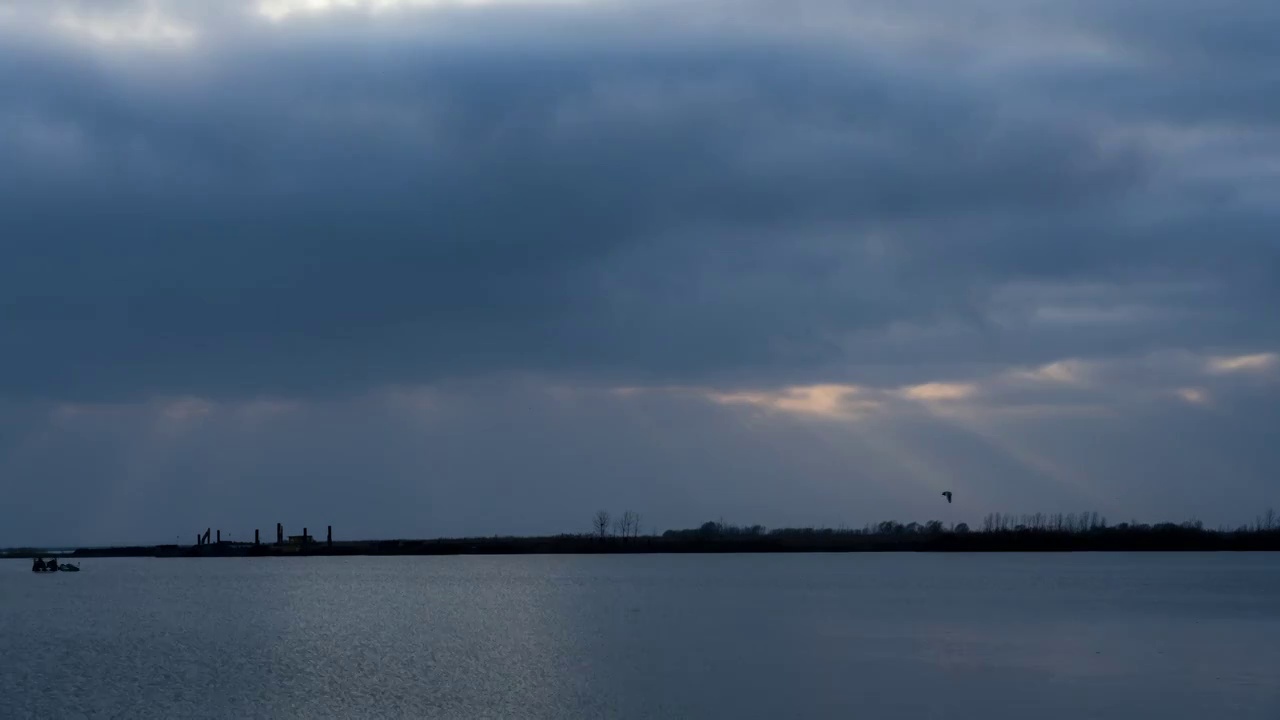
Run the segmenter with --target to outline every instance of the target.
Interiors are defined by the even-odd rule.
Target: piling
[[[220,534],[221,536],[220,529],[216,531],[216,541],[219,545],[221,543],[221,539]]]
[[[255,535],[254,542],[255,546],[259,545],[260,543],[259,533],[259,529],[255,529]]]
[[[308,529],[304,526],[302,537],[302,542],[305,544],[309,544],[310,538],[308,533]]]
[[[283,535],[283,528],[281,523],[277,523],[277,544],[283,544],[284,540]]]
[[[332,539],[332,527],[330,524],[327,528],[327,546],[331,548],[333,540]]]

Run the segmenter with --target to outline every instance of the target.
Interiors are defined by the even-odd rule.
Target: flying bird
[[[945,491],[940,494],[946,498],[949,505],[952,501],[952,491]]]

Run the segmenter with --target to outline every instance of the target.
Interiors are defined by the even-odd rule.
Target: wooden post
[[[332,527],[330,524],[327,528],[327,543],[328,547],[332,548]]]
[[[259,545],[260,543],[259,533],[259,529],[255,529],[255,538],[254,542],[255,546]]]
[[[220,530],[220,529],[216,531],[216,541],[219,545],[221,543]]]

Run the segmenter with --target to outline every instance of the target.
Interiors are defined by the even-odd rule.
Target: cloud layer
[[[165,500],[82,537],[116,537],[197,497],[232,514],[239,486],[180,493],[180,474],[212,457],[271,457],[236,467],[272,500],[319,470],[331,501],[361,508],[356,526],[410,496],[457,504],[450,521],[403,522],[403,533],[551,529],[619,496],[672,518],[737,506],[764,521],[817,517],[846,491],[864,507],[904,512],[969,462],[985,507],[1082,502],[1115,512],[1194,511],[1195,488],[1225,521],[1267,500],[1280,456],[1239,437],[1276,419],[1259,398],[1275,399],[1280,302],[1280,106],[1279,14],[1266,1],[1236,0],[1209,16],[1181,3],[850,2],[393,2],[195,2],[10,2],[0,15],[0,390],[9,436],[0,440],[0,470],[20,485],[109,494],[141,486]],[[1167,467],[1125,458],[1166,448],[1174,432],[1198,439],[1181,502],[1148,502]],[[511,518],[517,506],[478,510],[498,475],[523,471],[530,492],[546,499],[542,523]],[[449,422],[424,427],[401,416],[393,399],[446,393]],[[454,481],[443,481],[416,445],[433,446],[456,423]],[[522,452],[520,434],[540,435],[564,454],[527,456],[509,466],[460,458]],[[1034,472],[1093,490],[1044,489],[1023,475],[1046,443],[1064,456]],[[1105,414],[1133,443],[1076,455]],[[834,469],[896,443],[901,457],[851,479]],[[162,444],[180,466],[126,463],[137,443]],[[744,459],[763,438],[780,448],[772,478]],[[591,468],[567,462],[588,426],[601,453]],[[357,473],[387,489],[361,503],[346,496]],[[715,438],[699,449],[670,450],[694,427]],[[351,464],[336,463],[319,444],[343,436]],[[813,445],[831,433],[895,439]],[[1236,474],[1233,494],[1208,493],[1222,471]],[[653,428],[640,436],[629,420],[642,406]],[[182,441],[145,428],[183,426]],[[41,527],[13,516],[16,536]]]

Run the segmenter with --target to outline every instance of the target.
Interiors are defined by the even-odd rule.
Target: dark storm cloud
[[[1189,96],[1203,78],[1184,78],[1155,61],[1037,63],[984,76],[969,69],[997,51],[975,30],[966,65],[951,65],[906,43],[807,44],[803,25],[782,33],[762,22],[707,22],[686,31],[658,29],[659,11],[591,4],[571,9],[490,8],[310,18],[270,26],[242,12],[202,10],[186,21],[200,33],[189,50],[95,46],[36,32],[5,44],[0,214],[4,219],[3,394],[78,397],[140,397],[155,392],[204,394],[311,393],[490,372],[534,371],[608,380],[805,382],[862,358],[898,363],[956,355],[975,362],[1048,361],[1044,343],[1082,355],[1102,350],[1109,331],[1086,327],[1039,329],[996,326],[989,315],[1008,282],[1102,282],[1121,300],[1136,279],[1201,280],[1200,291],[1182,300],[1216,310],[1170,329],[1156,306],[1147,321],[1124,326],[1127,351],[1183,342],[1249,345],[1276,335],[1255,304],[1276,295],[1275,213],[1210,199],[1168,205],[1196,171],[1140,131],[1153,118],[1193,133],[1198,119],[1152,103],[1141,119],[1128,112],[1129,90]],[[1151,38],[1095,7],[1080,6],[1079,31],[1158,55],[1179,37],[1166,19]],[[1228,42],[1203,46],[1244,75],[1218,91],[1252,95],[1270,70],[1251,75]],[[1062,84],[1103,74],[1111,83],[1067,106],[1051,105]],[[887,331],[905,323],[941,340],[928,348],[902,344]],[[1245,180],[1229,174],[1200,184],[1236,196]],[[595,34],[557,32],[546,17],[571,21]],[[128,18],[129,3],[118,4],[95,15]],[[766,18],[765,4],[738,10]]]
[[[166,541],[212,525],[245,536],[255,527],[335,524],[343,537],[581,531],[596,508],[637,510],[660,529],[718,518],[781,525],[927,519],[944,488],[957,491],[959,520],[997,512],[1096,510],[1112,516],[1237,522],[1271,503],[1280,457],[1267,440],[1277,421],[1280,255],[1277,9],[1260,0],[1203,7],[1192,2],[822,1],[416,4],[262,15],[282,3],[86,1],[0,3],[0,488],[0,543]]]

